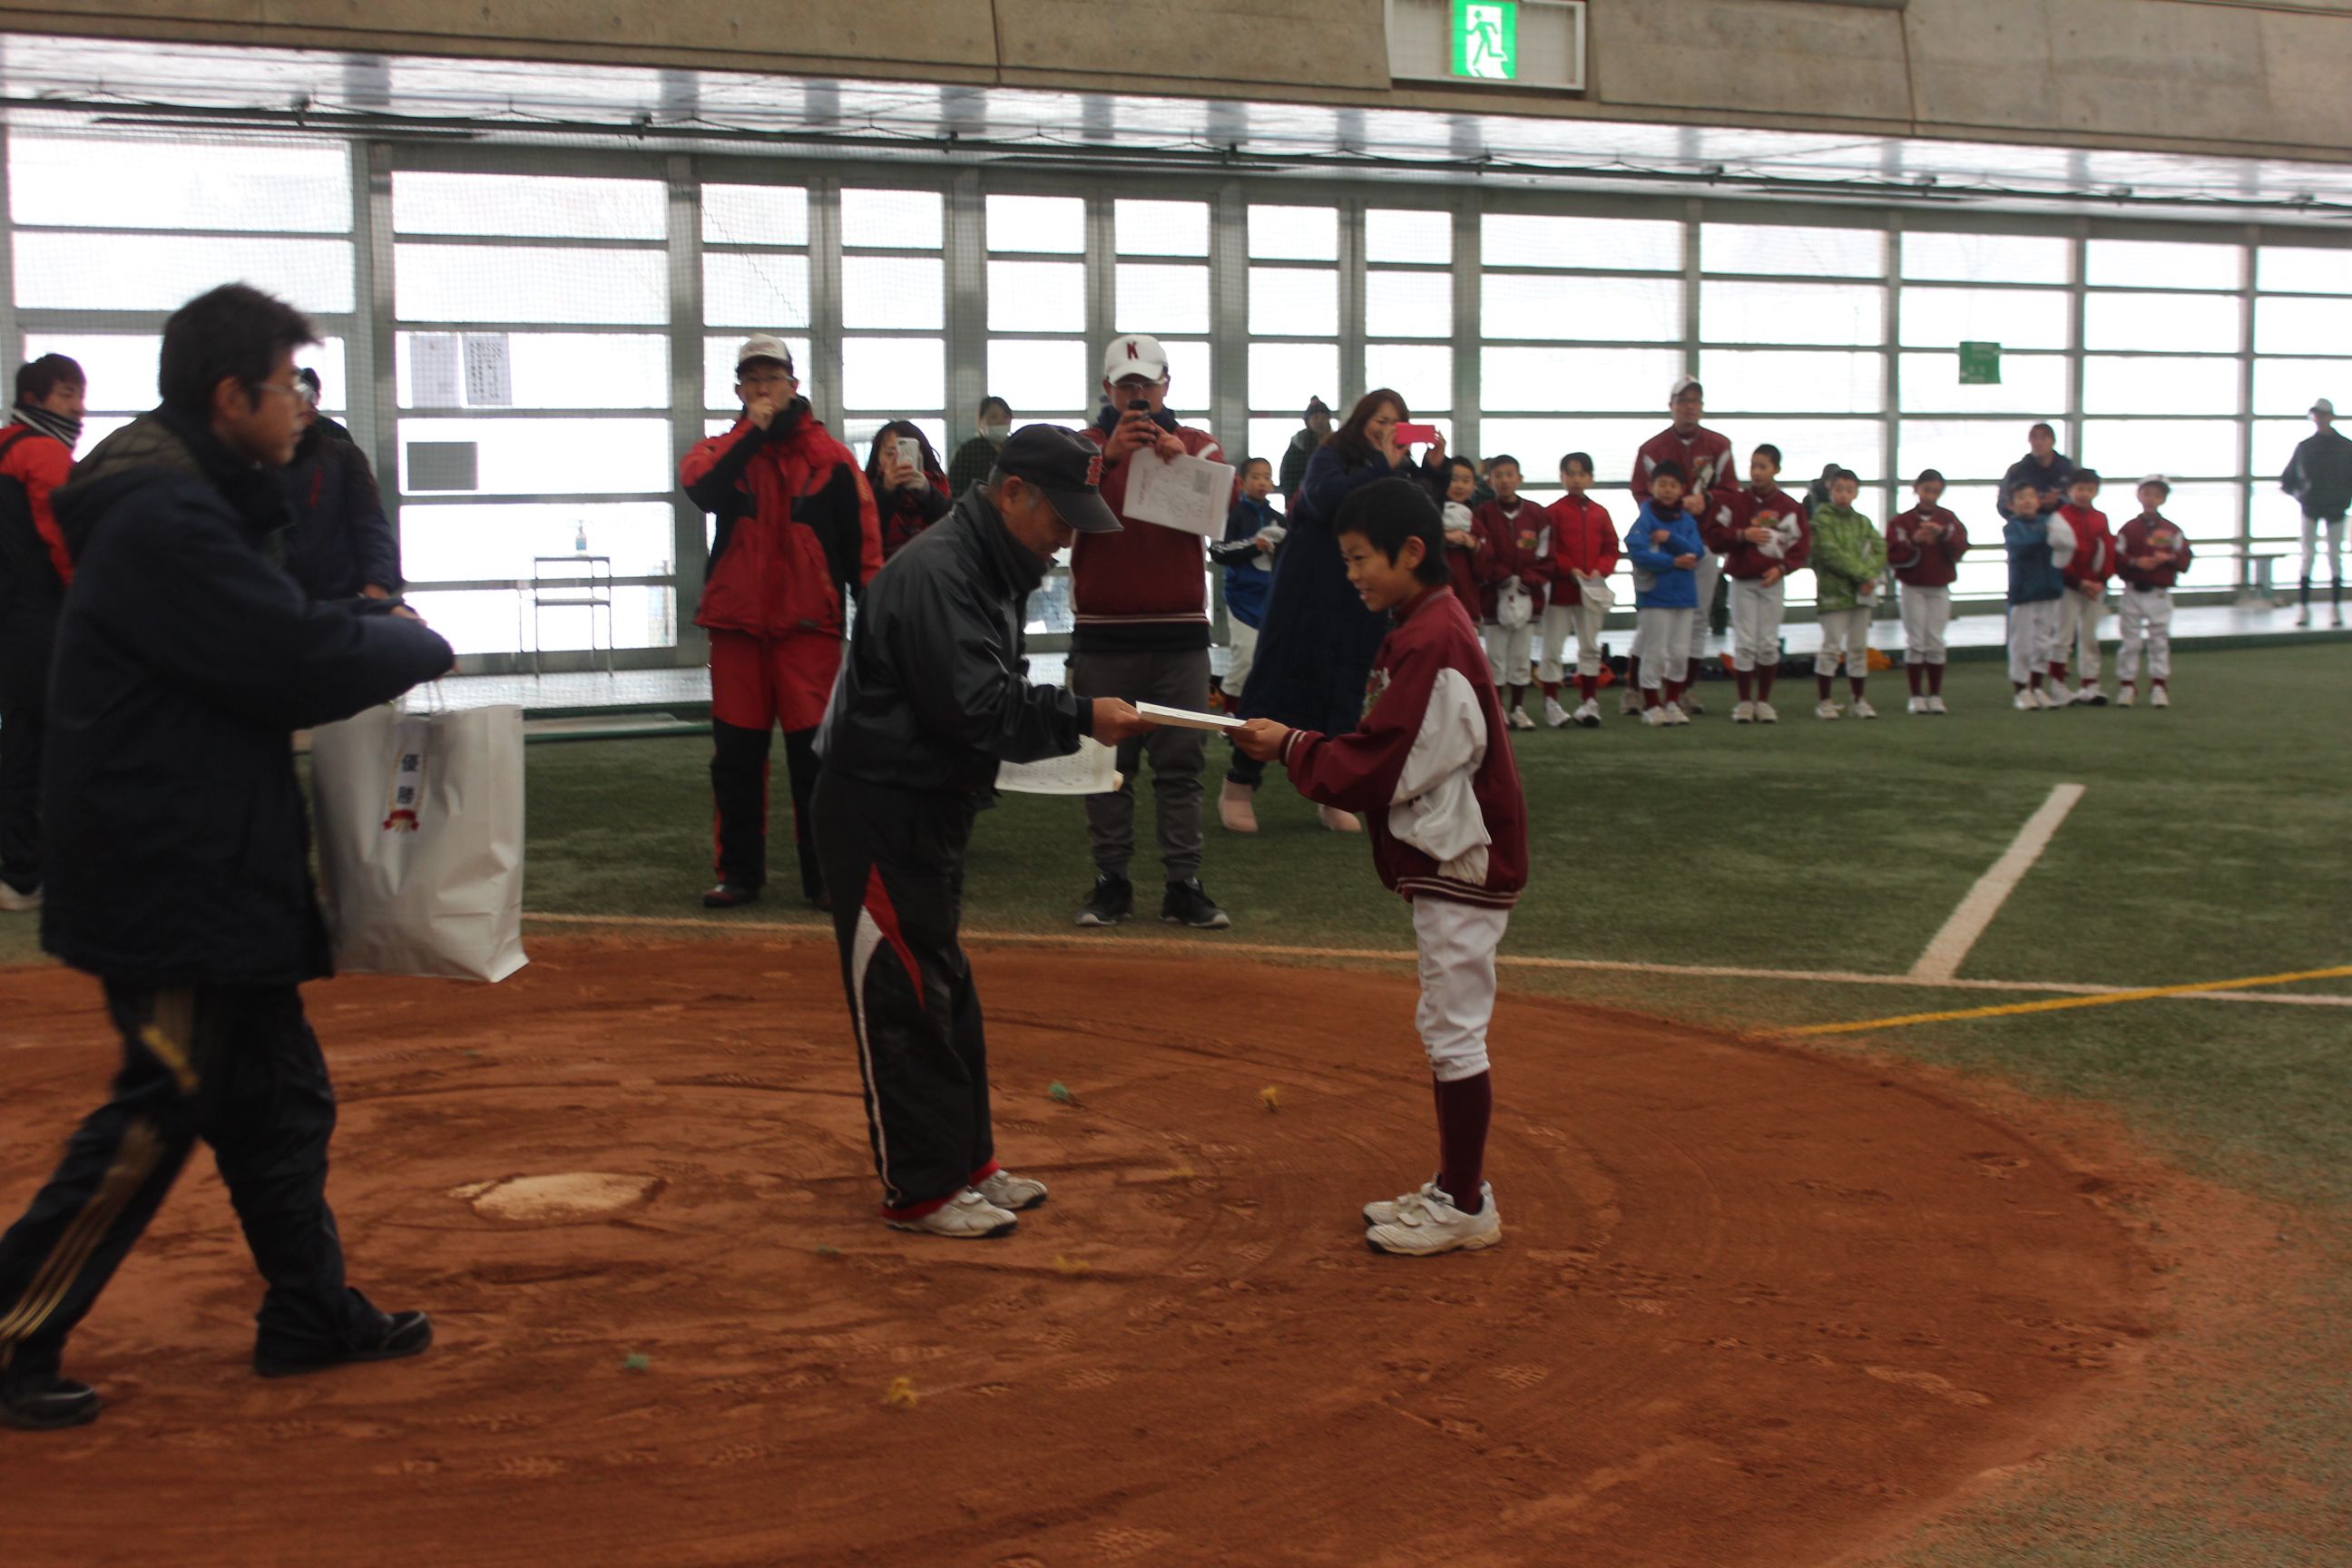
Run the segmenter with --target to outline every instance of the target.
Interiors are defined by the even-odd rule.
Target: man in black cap
[[[1313,396],[1304,411],[1302,429],[1295,433],[1282,458],[1277,488],[1287,498],[1295,498],[1314,452],[1333,432],[1332,409],[1318,396]]]
[[[960,1238],[1003,1236],[1017,1227],[1016,1213],[1045,1201],[1045,1184],[1003,1172],[994,1159],[982,1012],[968,962],[958,942],[965,851],[977,811],[992,803],[999,763],[1038,761],[1076,752],[1085,736],[1112,746],[1151,728],[1128,702],[1028,682],[1018,647],[1027,598],[1076,532],[1118,532],[1119,525],[1098,492],[1102,454],[1073,431],[1037,424],[1007,438],[987,479],[965,491],[950,513],[902,549],[868,586],[816,745],[822,762],[814,798],[814,837],[833,910],[887,1221],[895,1227]]]

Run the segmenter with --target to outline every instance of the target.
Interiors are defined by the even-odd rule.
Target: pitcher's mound
[[[421,1360],[265,1383],[246,1367],[259,1287],[218,1184],[199,1163],[70,1348],[66,1367],[110,1398],[98,1425],[67,1435],[0,1434],[10,1491],[42,1500],[8,1517],[10,1563],[310,1562],[1083,1568],[1104,1563],[1349,1567],[1819,1563],[1899,1531],[1987,1471],[2043,1452],[2136,1361],[2143,1301],[2135,1254],[2083,1176],[1997,1121],[1872,1068],[1551,1003],[1506,998],[1494,1023],[1497,1115],[1488,1163],[1506,1230],[1495,1250],[1422,1260],[1370,1255],[1357,1209],[1425,1181],[1436,1152],[1410,974],[1058,952],[979,952],[1001,1156],[1054,1188],[1013,1238],[980,1247],[882,1227],[855,1053],[830,943],[536,942],[534,965],[499,987],[352,978],[310,993],[344,1106],[331,1189],[357,1282],[385,1308],[432,1310],[436,1343]],[[21,1205],[105,1083],[112,1047],[94,984],[57,971],[1,975],[0,1208]]]

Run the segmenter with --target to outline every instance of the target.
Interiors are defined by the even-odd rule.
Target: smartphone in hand
[[[1398,447],[1433,444],[1439,439],[1439,431],[1433,425],[1408,422],[1398,422],[1392,427],[1392,439]]]

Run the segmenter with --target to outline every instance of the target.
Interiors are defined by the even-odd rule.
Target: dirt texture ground
[[[1104,1563],[1402,1565],[1821,1564],[1883,1545],[1993,1472],[2044,1454],[2136,1373],[2159,1311],[2142,1250],[2103,1202],[2104,1179],[1927,1082],[1890,1069],[1557,1003],[1506,997],[1494,1025],[1497,1117],[1489,1161],[1507,1239],[1485,1254],[1396,1260],[1366,1251],[1355,1209],[1424,1179],[1435,1142],[1406,977],[1034,949],[982,952],[1002,1157],[1055,1189],[1013,1239],[954,1244],[881,1226],[836,962],[827,943],[537,941],[532,966],[500,987],[351,977],[309,993],[344,1101],[331,1190],[359,1282],[383,1305],[430,1309],[439,1339],[424,1360],[266,1383],[247,1367],[256,1284],[227,1205],[202,1154],[68,1354],[110,1402],[98,1425],[62,1435],[0,1434],[10,1563],[887,1564],[1050,1568]],[[87,978],[22,968],[0,973],[0,1208],[16,1211],[110,1071],[112,1048]]]

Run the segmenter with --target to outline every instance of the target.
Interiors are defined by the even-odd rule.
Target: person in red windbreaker
[[[809,802],[818,769],[814,740],[840,667],[848,604],[883,564],[876,500],[853,455],[817,421],[801,390],[788,347],[773,335],[753,334],[739,349],[737,390],[744,412],[729,432],[696,444],[680,462],[680,482],[689,499],[717,519],[717,532],[695,623],[709,634],[718,884],[702,896],[705,907],[730,908],[757,900],[766,881],[767,775],[772,729],[782,727],[803,893],[817,908],[831,907],[809,834]]]
[[[63,601],[73,574],[73,561],[51,507],[50,495],[68,479],[84,415],[86,377],[79,363],[62,354],[46,354],[18,368],[12,416],[0,433],[0,911],[19,912],[38,909],[41,901],[43,844],[39,795],[51,655]]]
[[[2095,506],[2101,478],[2090,468],[2077,468],[2068,480],[2065,501],[2051,518],[2052,553],[2066,585],[2058,631],[2049,668],[2050,689],[2058,705],[2105,706],[2108,700],[2101,686],[2099,630],[2107,586],[2116,566],[2115,542],[2107,518]],[[2080,681],[2079,688],[2070,692],[2066,685],[2070,648]]]

